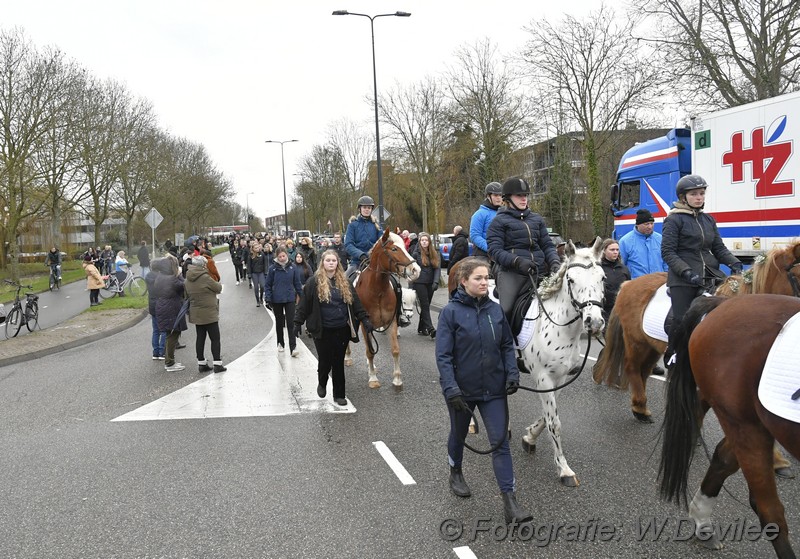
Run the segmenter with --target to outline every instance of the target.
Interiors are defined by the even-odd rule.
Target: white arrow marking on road
[[[372,443],[396,475],[404,485],[411,485],[416,483],[412,477],[383,441],[377,441]]]
[[[461,559],[477,559],[477,557],[468,546],[460,546],[462,547],[453,548],[453,550],[457,556]]]

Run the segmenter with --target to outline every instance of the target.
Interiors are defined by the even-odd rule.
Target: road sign
[[[159,224],[163,221],[163,216],[153,207],[148,213],[145,218],[146,223],[153,229],[157,228]]]
[[[384,219],[388,219],[391,215],[389,211],[384,207],[380,206],[379,205],[376,209],[377,213],[380,217],[380,210],[382,207],[383,217]]]

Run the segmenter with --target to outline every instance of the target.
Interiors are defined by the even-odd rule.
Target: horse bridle
[[[568,280],[567,274],[571,268],[578,267],[589,270],[597,264],[593,263],[586,264],[576,263],[572,263],[567,265],[563,280],[567,282],[567,286],[568,292],[572,306],[577,311],[577,315],[569,321],[563,324],[558,323],[550,316],[545,307],[536,290],[535,291],[537,299],[539,299],[540,309],[551,323],[557,326],[566,326],[580,319],[582,315],[582,310],[587,307],[594,305],[603,308],[602,301],[591,299],[581,302],[577,301],[573,293],[571,284]]]
[[[391,267],[402,268],[402,276],[404,279],[408,279],[408,273],[407,269],[413,262],[413,260],[407,264],[403,265],[398,262],[388,251],[384,250],[387,258],[390,262]],[[398,272],[393,272],[390,270],[382,271],[376,268],[375,269],[371,268],[372,260],[370,257],[369,262],[366,267],[375,272],[375,273],[384,274],[400,273]],[[380,246],[384,249],[389,242],[392,242],[390,238],[385,241],[382,241]]]

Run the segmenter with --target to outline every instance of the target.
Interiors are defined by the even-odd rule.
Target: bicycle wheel
[[[126,287],[127,293],[135,297],[141,297],[147,293],[147,287],[146,283],[142,277],[138,276],[134,276],[130,281]]]
[[[62,282],[62,281],[60,277],[58,277],[55,281],[56,285],[56,289],[60,290],[60,289]]]
[[[56,282],[57,281],[52,273],[52,271],[49,278],[49,289],[51,292],[55,288]]]
[[[112,298],[118,294],[119,290],[119,286],[117,278],[114,276],[109,275],[109,279],[106,280],[104,285],[99,292],[99,296],[103,299],[108,299]]]
[[[22,325],[22,315],[20,307],[14,306],[6,317],[5,326],[5,332],[6,338],[15,337],[18,333]]]
[[[26,327],[30,333],[38,327],[38,303],[34,302],[31,302],[26,305],[25,314],[26,312]]]

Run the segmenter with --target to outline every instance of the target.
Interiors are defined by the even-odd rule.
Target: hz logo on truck
[[[722,163],[726,166],[732,166],[732,183],[739,183],[744,181],[744,163],[751,163],[752,178],[755,183],[755,198],[762,198],[793,195],[794,180],[778,180],[778,176],[785,167],[793,152],[792,140],[777,142],[786,127],[787,118],[784,114],[770,126],[771,133],[768,140],[764,143],[765,127],[755,128],[751,133],[750,148],[744,148],[743,131],[738,131],[731,136],[731,150],[723,154]]]

